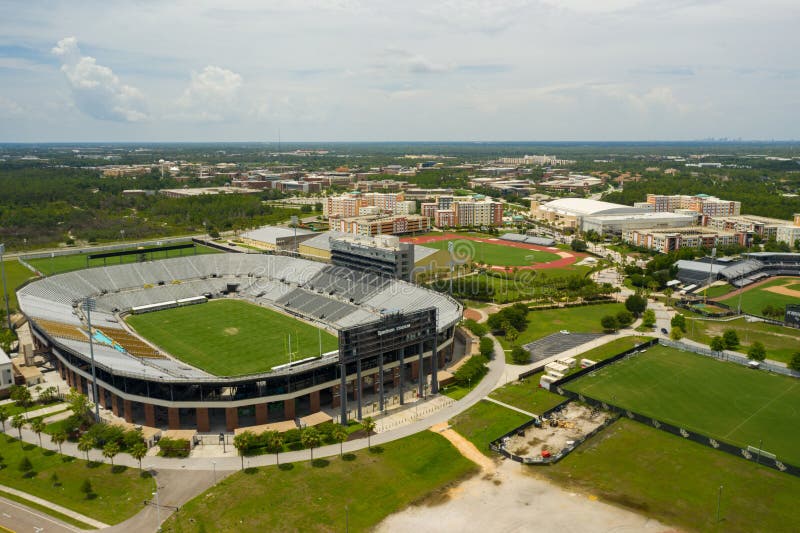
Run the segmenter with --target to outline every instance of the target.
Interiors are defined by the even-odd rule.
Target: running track
[[[516,267],[519,270],[541,270],[555,268],[561,268],[568,267],[587,255],[571,252],[566,252],[555,248],[502,240],[495,238],[488,239],[449,233],[445,233],[440,235],[433,235],[417,237],[410,237],[402,238],[401,241],[404,242],[422,245],[433,242],[458,239],[468,240],[512,247],[530,250],[540,251],[558,254],[561,258],[554,261],[532,265]],[[491,270],[504,272],[512,267],[497,266],[492,266]]]

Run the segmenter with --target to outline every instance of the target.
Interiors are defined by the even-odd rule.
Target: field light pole
[[[97,304],[94,298],[85,298],[83,301],[83,309],[86,311],[87,323],[89,331],[89,342],[92,376],[92,387],[96,422],[100,423],[98,390],[97,383],[95,362],[93,346],[93,336],[91,320],[91,309]]]
[[[720,511],[721,497],[723,489],[723,485],[720,485],[718,491],[717,514],[716,512],[716,522],[719,523],[720,519]]]
[[[157,521],[157,527],[156,531],[161,531],[161,530],[160,507],[158,489],[158,484],[156,484],[156,488],[155,492],[151,493],[156,497]]]
[[[9,299],[7,289],[6,279],[5,266],[3,259],[4,252],[5,248],[4,244],[0,243],[0,269],[2,269],[2,277],[3,291],[5,303],[6,316],[7,320],[7,326],[10,331],[12,329],[11,318],[9,304]]]

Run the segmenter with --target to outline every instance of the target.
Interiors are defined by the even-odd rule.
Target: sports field
[[[87,253],[26,260],[29,264],[47,276],[91,267],[139,262],[141,256],[137,254],[113,258],[101,259],[91,260],[87,266],[88,255],[94,253],[101,253],[97,251],[91,251]],[[197,245],[192,249],[154,252],[150,253],[149,248],[130,248],[125,251],[137,250],[144,254],[147,261],[178,257],[197,254],[220,253],[220,251],[203,245]]]
[[[311,325],[269,309],[238,300],[218,300],[203,304],[137,315],[129,316],[126,322],[140,334],[176,358],[217,376],[236,376],[269,371],[272,367],[289,362],[288,349],[290,335],[293,360],[319,355],[319,340],[321,332],[322,353],[334,350],[339,346],[336,337]]]
[[[444,250],[448,249],[449,243],[453,243],[455,256],[461,260],[473,261],[494,266],[525,266],[559,260],[560,256],[554,253],[536,250],[526,249],[472,240],[458,239],[443,240],[425,243],[424,246]]]
[[[800,351],[800,330],[761,322],[749,322],[744,318],[727,321],[706,320],[699,318],[688,318],[687,323],[687,337],[702,343],[708,345],[714,336],[722,336],[726,330],[731,329],[737,332],[741,345],[735,349],[745,355],[750,346],[757,341],[762,343],[766,349],[768,359],[789,363],[795,352]]]
[[[741,304],[743,312],[756,315],[763,315],[763,309],[768,305],[775,307],[783,307],[788,304],[800,304],[800,290],[798,290],[798,277],[781,277],[772,279],[767,282],[745,290],[741,294]],[[735,309],[738,308],[740,296],[738,294],[719,300]]]
[[[567,389],[733,444],[744,447],[761,445],[763,450],[776,454],[779,459],[794,464],[800,464],[800,380],[753,370],[737,365],[662,346],[656,346],[639,355],[629,358],[587,375],[566,385]]]

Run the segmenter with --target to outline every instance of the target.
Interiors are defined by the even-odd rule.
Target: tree
[[[26,422],[25,418],[20,414],[13,416],[11,423],[11,426],[16,429],[18,429],[20,442],[22,442],[22,435],[21,431]]]
[[[792,357],[788,365],[789,368],[795,371],[800,372],[800,352],[795,352]]]
[[[78,449],[86,454],[86,460],[89,461],[89,451],[93,448],[95,444],[95,440],[91,434],[87,433],[83,433],[80,437],[77,445]]]
[[[643,320],[642,325],[645,327],[651,328],[655,326],[656,322],[656,317],[655,313],[652,309],[648,309],[643,312],[642,319]]]
[[[748,351],[747,355],[749,359],[756,361],[764,361],[766,358],[766,350],[764,345],[760,342],[756,340],[751,346]]]
[[[10,416],[8,410],[4,405],[0,405],[0,423],[2,423],[3,432],[5,432],[6,428],[6,422],[9,418]]]
[[[241,469],[244,470],[244,456],[248,449],[252,446],[254,438],[254,434],[249,431],[244,431],[234,437],[233,443],[239,454],[241,458]]]
[[[142,469],[142,459],[146,456],[147,452],[147,447],[144,442],[139,441],[129,450],[130,455],[139,462],[140,472]]]
[[[283,435],[277,432],[271,432],[272,434],[268,437],[267,442],[267,448],[271,453],[275,453],[276,457],[276,464],[279,464],[279,453],[282,451],[284,443],[284,439]]]
[[[51,441],[58,446],[59,454],[63,453],[61,449],[62,445],[67,439],[67,435],[66,431],[62,429],[57,429],[51,436]]]
[[[725,344],[721,336],[716,336],[711,339],[710,344],[710,348],[712,351],[719,352],[723,351],[725,348]]]
[[[111,463],[113,470],[114,462],[114,457],[119,453],[120,449],[119,444],[115,441],[108,441],[104,446],[102,452],[103,456],[109,459]]]
[[[505,335],[506,339],[510,342],[514,342],[519,336],[519,331],[509,323],[506,323],[506,326],[504,327]]]
[[[32,431],[36,433],[39,439],[40,447],[42,447],[42,439],[41,434],[46,430],[46,425],[41,418],[36,418],[31,422],[30,426]]]
[[[371,449],[371,444],[370,437],[376,426],[375,421],[370,417],[365,417],[361,422],[362,425],[367,434],[368,440],[368,449]]]
[[[670,339],[676,341],[680,340],[683,336],[683,332],[684,331],[679,328],[676,327],[671,329],[670,334]]]
[[[687,329],[685,316],[681,314],[677,314],[671,318],[671,328],[678,328],[685,333]]]
[[[318,430],[313,427],[307,427],[302,431],[301,436],[301,441],[304,446],[310,448],[310,456],[312,462],[313,460],[313,448],[318,447],[321,442],[321,437]]]
[[[573,239],[570,245],[572,250],[578,252],[585,252],[587,249],[587,245],[585,241],[578,239]]]
[[[348,434],[346,428],[340,424],[336,424],[333,428],[331,432],[331,436],[335,442],[339,442],[340,446],[340,457],[344,456],[343,455],[343,441],[347,440]]]
[[[619,329],[619,324],[616,316],[611,315],[606,315],[601,318],[601,325],[605,333],[612,333]]]
[[[10,398],[16,402],[18,406],[26,407],[32,403],[32,396],[29,389],[27,387],[20,385],[13,385],[10,390]]]
[[[488,359],[492,358],[494,351],[494,344],[491,338],[486,337],[482,337],[479,343],[479,348],[480,354]]]
[[[673,289],[671,287],[667,287],[663,292],[664,296],[666,297],[666,301],[667,305],[670,305],[671,299],[671,298],[674,293]]]
[[[737,348],[740,344],[738,336],[735,330],[731,329],[726,329],[723,334],[723,341],[727,350],[733,350]]]
[[[21,472],[25,472],[25,473],[29,472],[33,469],[33,465],[27,455],[24,455],[22,459],[21,459],[18,467]]]
[[[87,396],[79,392],[72,387],[66,397],[66,400],[69,405],[69,409],[72,410],[75,417],[83,421],[88,420],[90,416],[92,405]]]
[[[647,307],[647,303],[646,299],[642,296],[638,294],[632,294],[626,299],[625,304],[626,309],[632,313],[637,317],[641,315]]]
[[[84,493],[86,498],[88,499],[93,492],[93,489],[91,483],[89,479],[84,479],[84,480],[81,485],[80,490]]]
[[[633,323],[634,319],[633,315],[630,311],[626,310],[622,310],[617,313],[616,317],[619,327],[623,328],[629,326]]]
[[[522,365],[526,364],[530,362],[530,356],[529,352],[520,346],[514,346],[511,353],[511,359],[514,364]]]

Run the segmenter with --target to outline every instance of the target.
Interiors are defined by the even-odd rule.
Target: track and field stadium
[[[38,352],[49,354],[62,377],[72,386],[92,397],[91,348],[94,354],[100,404],[131,423],[207,432],[290,420],[323,411],[338,414],[341,422],[361,411],[363,398],[370,397],[381,407],[393,398],[402,403],[406,391],[437,393],[437,374],[452,353],[454,329],[462,314],[462,306],[450,297],[409,283],[341,267],[284,256],[242,253],[201,255],[85,269],[33,281],[17,291],[20,308],[30,320]]]

